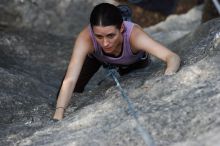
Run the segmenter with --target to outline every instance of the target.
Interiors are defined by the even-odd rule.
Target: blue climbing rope
[[[136,111],[135,113],[135,109],[134,106],[131,101],[129,97],[125,94],[125,92],[122,88],[116,76],[117,72],[116,69],[108,69],[109,73],[108,75],[112,77],[116,83],[116,85],[119,89],[123,98],[127,103],[128,104],[128,108],[131,114],[134,118],[135,121],[137,125],[137,128],[140,134],[144,140],[147,145],[148,146],[155,146],[155,144],[152,137],[150,136],[149,132],[142,127],[138,119],[138,115]]]

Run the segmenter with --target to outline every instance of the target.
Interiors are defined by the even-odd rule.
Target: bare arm
[[[59,93],[57,102],[55,114],[54,114],[53,118],[56,119],[60,120],[63,119],[64,111],[65,108],[67,107],[71,97],[77,81],[81,70],[85,59],[87,55],[88,54],[92,52],[92,43],[89,37],[89,35],[88,28],[85,28],[79,35],[77,39],[76,40],[71,59],[64,79]]]
[[[139,26],[135,25],[132,31],[130,41],[133,49],[134,47],[135,49],[135,51],[142,50],[160,59],[165,62],[167,66],[165,71],[165,75],[171,75],[175,73],[179,68],[180,64],[180,58],[178,55],[171,51],[167,48],[159,43],[155,41],[146,34]]]

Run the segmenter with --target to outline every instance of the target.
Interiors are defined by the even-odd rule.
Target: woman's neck
[[[122,55],[123,47],[123,36],[122,34],[119,42],[118,45],[117,44],[115,51],[111,54],[115,56],[120,56],[121,53]]]

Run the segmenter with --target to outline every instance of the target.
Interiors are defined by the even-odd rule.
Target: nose
[[[104,38],[103,41],[103,46],[105,47],[109,45],[109,40],[106,38]]]

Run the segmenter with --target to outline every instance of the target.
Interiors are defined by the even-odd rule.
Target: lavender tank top
[[[92,55],[100,61],[106,63],[121,65],[129,65],[134,63],[138,61],[143,57],[145,53],[142,51],[138,52],[137,54],[133,54],[131,49],[130,42],[130,37],[134,24],[134,23],[126,21],[124,21],[125,30],[123,33],[123,46],[121,55],[118,57],[114,57],[108,56],[104,54],[101,47],[97,42],[95,38],[94,34],[92,30],[91,25],[89,25],[90,36],[93,42],[93,45],[95,49]]]

